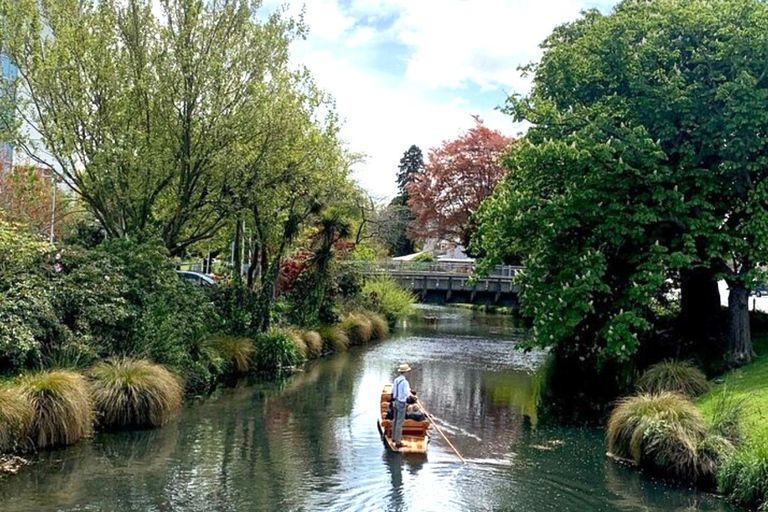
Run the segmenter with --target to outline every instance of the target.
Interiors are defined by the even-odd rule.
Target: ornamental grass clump
[[[323,341],[321,335],[316,331],[307,330],[309,331],[303,331],[301,335],[309,357],[316,358],[322,356],[323,350]]]
[[[689,482],[712,482],[721,456],[729,451],[731,445],[727,440],[710,432],[703,415],[695,405],[685,397],[676,393],[663,392],[656,394],[643,394],[621,400],[610,416],[607,431],[609,450],[616,456],[632,460],[639,465],[657,470],[666,475]]]
[[[350,346],[357,346],[366,344],[370,341],[373,333],[373,327],[371,321],[361,314],[349,314],[341,323],[342,328],[349,338]]]
[[[167,423],[176,412],[181,409],[183,398],[183,388],[178,378],[164,367],[145,360],[121,359],[110,359],[95,366],[90,372],[91,387],[98,423],[102,428],[110,430],[157,428]]]
[[[28,395],[21,387],[9,384],[1,384],[0,389],[0,453],[23,451],[27,446],[33,415],[33,409]]]
[[[638,382],[638,388],[641,392],[648,393],[672,392],[691,397],[698,396],[708,391],[710,386],[704,373],[690,362],[686,361],[664,361],[650,367],[641,377]]]
[[[350,342],[348,336],[342,328],[334,325],[335,326],[324,326],[319,329],[319,333],[327,350],[333,352],[343,352],[348,350]]]
[[[389,325],[386,319],[382,315],[369,311],[364,313],[365,317],[371,322],[372,328],[372,333],[371,340],[378,340],[385,339],[389,334]]]
[[[301,332],[294,330],[290,330],[285,333],[290,339],[296,349],[296,352],[300,359],[305,360],[309,358],[309,349],[303,337]]]
[[[720,492],[727,495],[733,500],[741,505],[763,511],[768,509],[768,441],[764,440],[742,446],[738,451],[724,461],[718,472],[718,488]]]
[[[212,339],[215,349],[228,366],[229,373],[241,375],[249,372],[255,351],[255,346],[253,340],[246,338],[227,336],[217,336]]]
[[[361,294],[367,307],[379,312],[385,316],[390,325],[394,325],[397,321],[405,317],[412,312],[416,298],[413,293],[399,286],[393,279],[385,277],[380,277],[367,280],[362,289]]]
[[[33,412],[30,434],[30,439],[37,449],[74,444],[91,434],[93,423],[93,413],[89,387],[85,378],[78,373],[62,370],[37,372],[20,378],[19,382],[22,389],[29,397]]]

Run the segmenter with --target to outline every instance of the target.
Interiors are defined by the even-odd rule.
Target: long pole
[[[417,403],[435,428],[463,463],[466,463],[466,461],[455,447],[448,438],[439,427],[433,417],[426,409],[421,402],[417,398]]]

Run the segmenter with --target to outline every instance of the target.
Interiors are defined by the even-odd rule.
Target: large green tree
[[[533,123],[527,142],[512,152],[512,170],[503,189],[481,212],[482,248],[498,258],[510,247],[522,247],[528,267],[529,309],[540,328],[536,339],[547,346],[580,336],[598,337],[597,348],[607,355],[627,358],[634,352],[636,334],[649,326],[648,306],[664,291],[663,269],[680,274],[686,316],[705,325],[719,308],[715,278],[725,278],[730,288],[728,341],[730,358],[738,364],[753,358],[746,299],[768,257],[767,205],[768,149],[768,112],[764,107],[768,99],[768,3],[756,0],[625,0],[609,16],[590,10],[579,21],[561,26],[543,43],[544,54],[541,62],[528,68],[535,81],[530,96],[511,98],[508,110],[518,119]],[[652,140],[659,154],[631,165],[639,171],[634,183],[606,194],[586,177],[611,168],[597,161],[561,174],[557,161],[526,160],[515,152],[544,151],[554,141],[569,141],[563,159],[614,143],[635,145],[635,152]],[[650,245],[619,231],[606,240],[594,235],[590,242],[559,245],[546,241],[559,238],[578,226],[562,222],[561,214],[583,207],[574,198],[573,187],[586,188],[577,195],[592,194],[605,217],[594,229],[623,221],[626,229],[647,232]],[[629,290],[616,285],[617,274],[603,261],[616,255],[638,267],[642,280],[631,279]],[[567,272],[597,280],[576,298],[569,282],[559,279]],[[524,183],[532,175],[562,189],[551,197],[546,187],[537,192]],[[642,215],[614,214],[640,200],[649,210]],[[520,193],[539,207],[526,212],[512,195]],[[586,140],[578,139],[593,124],[605,133]],[[604,304],[597,310],[599,290],[620,308]],[[646,269],[654,254],[665,254],[663,259]],[[527,239],[544,235],[544,241],[532,247]],[[632,141],[625,130],[644,135]],[[622,303],[625,295],[633,299],[631,308]],[[535,299],[536,290],[552,300]],[[543,260],[551,268],[536,270]],[[625,317],[622,330],[614,323]],[[602,319],[591,326],[595,314]],[[521,232],[518,221],[529,228]],[[538,225],[527,222],[538,216]]]
[[[229,157],[236,153],[232,150],[256,129],[247,113],[264,97],[252,92],[287,68],[289,43],[302,32],[302,27],[278,13],[266,18],[258,11],[259,3],[249,0],[160,0],[157,16],[153,0],[99,1],[55,0],[0,0],[0,45],[19,68],[17,116],[31,127],[32,137],[17,136],[18,146],[34,159],[53,168],[96,217],[110,237],[142,236],[147,233],[160,235],[171,252],[180,253],[189,245],[212,236],[226,221],[225,197],[228,172],[235,167]]]

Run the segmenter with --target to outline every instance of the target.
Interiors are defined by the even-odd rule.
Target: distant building
[[[17,77],[17,69],[6,55],[0,54],[0,65],[1,71],[0,80],[2,80],[2,84],[0,84],[0,95],[7,94],[5,85],[9,82],[14,81]],[[9,170],[13,168],[14,147],[8,141],[0,141],[0,170]],[[0,119],[7,119],[12,116],[12,112],[0,112]],[[3,109],[8,109],[7,104]],[[1,105],[6,102],[0,102],[0,107]]]

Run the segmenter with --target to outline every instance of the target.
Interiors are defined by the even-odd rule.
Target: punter
[[[411,369],[407,362],[398,366],[399,376],[394,380],[392,394],[394,409],[393,432],[393,440],[398,448],[403,447],[402,438],[403,423],[405,419],[406,410],[408,398],[413,394],[408,379]]]

